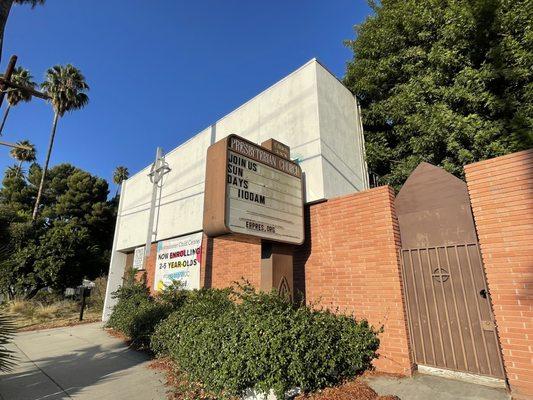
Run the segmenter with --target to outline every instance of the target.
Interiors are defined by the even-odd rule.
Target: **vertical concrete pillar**
[[[125,253],[117,251],[117,244],[124,194],[125,196],[125,182],[123,182],[121,186],[121,196],[120,196],[113,242],[106,291],[102,316],[102,321],[106,322],[109,318],[115,305],[116,305],[117,300],[112,297],[112,294],[122,285],[126,262],[127,257]]]

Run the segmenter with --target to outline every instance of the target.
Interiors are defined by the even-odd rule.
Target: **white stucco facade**
[[[366,163],[364,159],[364,140],[358,107],[352,94],[341,82],[317,61],[313,59],[215,123],[164,155],[171,170],[165,177],[157,201],[153,230],[155,234],[153,240],[158,241],[202,230],[203,201],[206,155],[207,147],[230,134],[235,134],[259,144],[268,139],[273,138],[290,146],[292,158],[299,162],[305,177],[305,201],[309,203],[369,188]],[[124,253],[145,244],[147,234],[152,187],[148,177],[150,165],[123,182],[109,274],[108,288],[103,319],[107,319],[115,301],[108,296],[121,284],[125,263]]]

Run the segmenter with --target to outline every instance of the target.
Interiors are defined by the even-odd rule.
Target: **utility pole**
[[[17,55],[12,55],[4,73],[3,76],[0,76],[0,106],[2,105],[6,92],[10,89],[16,89],[24,91],[28,93],[33,96],[46,100],[50,99],[50,96],[45,93],[38,91],[33,88],[27,86],[21,85],[11,81],[11,77],[15,68],[17,60]]]
[[[16,89],[20,90],[25,91],[33,96],[43,99],[47,100],[51,97],[46,94],[29,87],[22,85],[16,83],[11,81],[11,77],[15,68],[17,60],[17,55],[12,55],[7,66],[4,74],[0,78],[0,106],[2,105],[6,93],[10,90]],[[0,141],[0,145],[27,150],[32,150],[25,146],[21,146],[12,143]]]
[[[17,57],[16,55],[12,55],[6,68],[6,70],[4,74],[3,75],[2,80],[0,83],[0,106],[2,105],[5,95],[6,92],[9,87],[8,84],[10,81],[17,61]]]
[[[151,245],[152,239],[155,234],[153,226],[155,213],[155,208],[157,197],[157,190],[161,187],[163,176],[171,170],[166,162],[164,158],[162,147],[157,147],[156,156],[155,160],[148,175],[150,180],[152,183],[152,195],[149,213],[149,216],[145,249],[143,264],[143,270],[145,270],[147,261],[151,251]]]
[[[16,148],[24,150],[29,150],[29,151],[33,150],[29,147],[11,143],[10,142],[0,141],[0,145],[3,145],[9,147]]]

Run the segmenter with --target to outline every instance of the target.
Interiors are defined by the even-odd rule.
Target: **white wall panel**
[[[208,146],[230,134],[238,134],[258,144],[272,137],[290,146],[292,158],[298,159],[305,175],[305,200],[310,202],[364,189],[360,166],[361,158],[357,127],[357,113],[353,97],[344,86],[314,59],[306,64],[167,154],[166,159],[171,170],[165,177],[158,198],[154,224],[155,240],[162,240],[182,235],[202,229],[203,200],[206,152]],[[123,197],[123,208],[120,219],[116,250],[128,250],[145,243],[152,186],[148,179],[149,166],[125,181]]]
[[[317,62],[317,80],[319,119],[321,146],[321,154],[323,158],[324,187],[325,197],[329,198],[357,191],[366,190],[368,179],[362,151],[362,132],[360,131],[358,110],[353,94],[321,65]]]

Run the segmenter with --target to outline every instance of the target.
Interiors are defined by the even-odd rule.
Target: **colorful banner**
[[[202,248],[202,232],[197,233],[172,239],[158,242],[157,248],[155,278],[154,281],[154,290],[159,291],[174,281],[178,281],[182,282],[184,288],[190,290],[200,288],[200,275]]]

